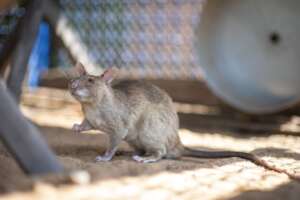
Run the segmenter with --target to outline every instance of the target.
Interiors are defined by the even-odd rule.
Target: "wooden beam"
[[[176,80],[154,79],[146,79],[146,81],[150,82],[162,88],[167,91],[174,100],[179,102],[210,105],[214,106],[215,105],[223,105],[223,102],[219,98],[215,96],[202,80]],[[41,86],[57,88],[66,89],[68,84],[66,79],[63,74],[60,70],[52,69],[54,70],[50,70],[42,75],[40,84]]]
[[[179,114],[181,128],[194,129],[200,129],[206,131],[237,131],[255,133],[274,133],[300,135],[300,117],[296,116],[286,115],[281,113],[263,116],[253,116],[238,114],[235,112],[227,113],[223,113],[219,106],[209,106],[194,104],[185,104],[176,102],[175,106]],[[76,110],[80,110],[80,105],[71,95],[67,90],[40,87],[33,91],[24,88],[22,96],[22,105],[29,107],[33,106],[37,112],[44,112],[51,111],[54,109],[67,108]]]

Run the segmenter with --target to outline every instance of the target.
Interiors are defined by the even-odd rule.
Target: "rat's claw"
[[[109,161],[113,158],[110,156],[97,156],[95,159],[96,162],[104,162]]]
[[[78,124],[74,124],[72,128],[73,131],[77,133],[80,133],[81,131],[81,126]]]
[[[134,160],[138,162],[142,162],[143,160],[141,156],[137,155],[133,155],[132,158]]]
[[[157,161],[157,159],[150,157],[143,157],[138,155],[134,155],[133,157],[132,155],[133,160],[134,160],[141,163],[152,163]]]

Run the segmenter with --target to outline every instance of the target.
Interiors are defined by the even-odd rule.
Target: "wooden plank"
[[[3,82],[0,80],[0,111],[1,115],[0,128],[0,136],[3,141],[5,145],[16,159],[19,164],[24,171],[29,174],[42,174],[47,173],[62,172],[63,170],[62,166],[60,165],[55,156],[49,148],[37,129],[26,119],[22,115],[16,103],[5,87]]]
[[[243,114],[235,112],[225,112],[218,106],[211,106],[195,104],[185,104],[176,102],[175,105],[179,115],[181,128],[210,130],[213,131],[237,131],[248,132],[281,133],[287,134],[300,135],[300,117],[291,115],[281,114],[283,113],[263,116],[255,116]],[[71,96],[67,90],[48,88],[38,88],[37,90],[33,91],[25,89],[22,98],[22,104],[26,106],[33,106],[36,108],[43,110],[50,110],[64,108],[68,105],[77,110],[80,110],[80,104]]]
[[[206,85],[203,81],[189,80],[169,80],[157,79],[155,80],[146,80],[164,89],[174,100],[174,101],[187,103],[198,104],[204,104],[210,106],[221,105],[222,103],[216,96],[212,94],[212,92],[208,89]]]
[[[250,115],[234,108],[227,104],[221,99],[215,95],[213,93],[207,86],[203,80],[176,80],[154,79],[150,80],[144,79],[160,87],[169,93],[173,100],[177,102],[195,104],[201,104],[209,106],[215,106],[223,112],[221,113],[230,115],[234,114],[243,115],[248,117],[252,115]],[[66,79],[61,71],[56,69],[52,69],[42,75],[41,80],[41,86],[46,87],[58,88],[62,89],[66,89],[68,84]],[[296,115],[300,115],[300,103],[290,108],[280,112],[278,112],[282,115],[289,116]]]
[[[278,115],[271,115],[263,119],[261,118],[241,118],[233,116],[223,115],[207,115],[201,114],[183,113],[179,113],[179,116],[181,128],[185,128],[198,130],[201,129],[206,131],[209,130],[214,132],[217,131],[230,131],[246,133],[258,133],[271,134],[278,133],[282,134],[295,135],[299,136],[300,134],[299,117],[295,117]]]
[[[167,91],[174,100],[174,101],[181,102],[196,104],[215,105],[223,105],[224,103],[217,97],[213,94],[203,81],[199,80],[200,81],[194,80],[171,80],[155,79],[149,80],[151,79],[144,79],[158,86]],[[47,72],[42,75],[40,85],[46,87],[50,87],[57,88],[66,89],[68,84],[66,79],[63,74],[60,70],[55,70],[55,69]]]

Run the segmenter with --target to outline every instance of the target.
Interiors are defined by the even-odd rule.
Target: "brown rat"
[[[117,73],[117,68],[109,68],[100,76],[94,76],[87,74],[82,64],[78,63],[75,67],[80,76],[70,80],[69,88],[71,93],[81,104],[85,118],[81,124],[74,124],[73,130],[79,132],[94,129],[107,133],[109,137],[109,145],[104,155],[96,157],[96,161],[108,161],[112,159],[121,141],[125,140],[136,150],[136,154],[132,157],[135,161],[144,163],[155,162],[163,158],[176,159],[185,156],[203,158],[218,158],[239,157],[250,161],[265,168],[286,174],[292,178],[299,179],[299,177],[290,173],[287,171],[270,165],[263,160],[250,153],[231,151],[203,151],[191,149],[183,146],[178,135],[179,122],[177,113],[173,105],[172,100],[166,92],[151,84],[140,81],[122,81],[115,84],[111,84]]]

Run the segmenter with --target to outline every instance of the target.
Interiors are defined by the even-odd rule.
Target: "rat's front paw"
[[[82,130],[81,125],[77,124],[74,124],[72,128],[73,131],[77,133],[80,133]]]
[[[111,156],[107,156],[105,155],[103,156],[97,156],[95,159],[96,162],[104,162],[109,161],[113,158]]]

